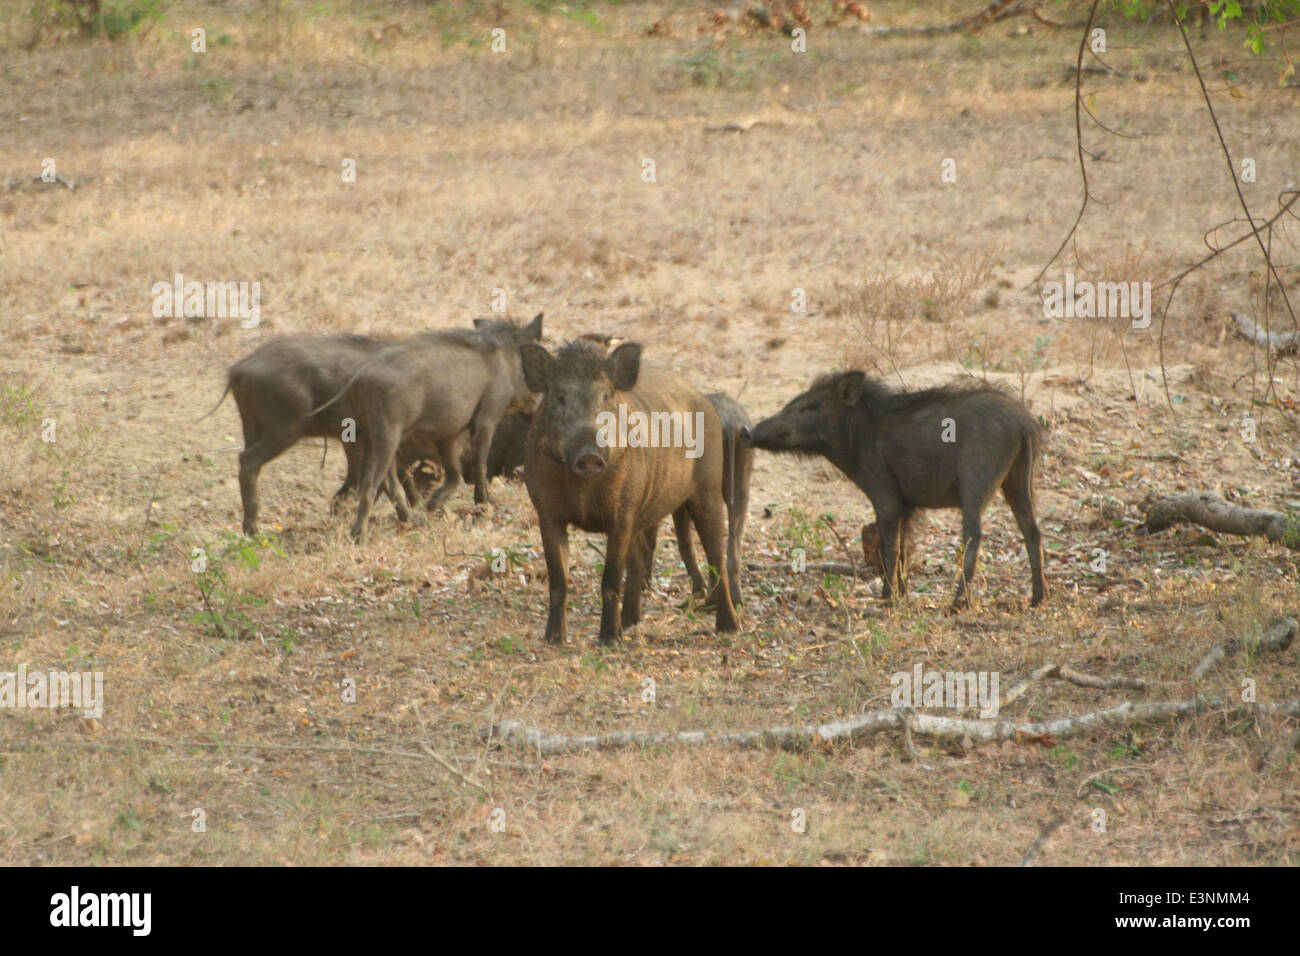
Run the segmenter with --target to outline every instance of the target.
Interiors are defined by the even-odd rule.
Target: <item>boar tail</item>
[[[228,383],[226,387],[218,401],[209,412],[194,421],[198,422],[202,421],[209,417],[220,407],[226,396],[231,390],[231,385]]]
[[[326,408],[333,404],[346,394],[359,377],[369,363],[364,363],[352,376],[339,392],[321,405],[305,414],[302,418],[310,418]]]
[[[1022,449],[1021,454],[1025,460],[1026,474],[1031,485],[1038,467],[1043,445],[1043,431],[1037,420],[1032,420],[1032,427],[1026,430],[1022,438]]]
[[[735,523],[736,495],[735,476],[739,443],[739,431],[733,428],[728,438],[730,446],[730,454],[727,458],[728,472],[725,478],[728,484],[728,494],[726,503],[728,515],[728,541],[729,547],[735,533]]]

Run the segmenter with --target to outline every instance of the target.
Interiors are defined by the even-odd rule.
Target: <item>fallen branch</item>
[[[1229,503],[1219,496],[1209,492],[1170,495],[1158,498],[1152,492],[1140,505],[1146,516],[1145,526],[1149,532],[1159,531],[1177,522],[1189,522],[1217,532],[1242,536],[1260,536],[1293,550],[1300,550],[1300,523],[1295,516],[1285,513],[1243,508]]]
[[[978,743],[1009,740],[1019,737],[1063,739],[1104,727],[1126,727],[1145,722],[1166,721],[1225,707],[1229,715],[1253,717],[1259,711],[1287,716],[1300,716],[1300,696],[1281,703],[1240,707],[1221,697],[1197,698],[1187,700],[1141,704],[1126,703],[1082,715],[1035,722],[994,719],[957,719],[898,708],[870,712],[848,719],[820,725],[802,725],[726,733],[703,731],[661,732],[633,731],[594,735],[551,734],[512,720],[494,724],[480,733],[484,738],[544,755],[597,749],[606,750],[689,744],[720,744],[747,747],[776,747],[793,750],[820,747],[836,742],[861,740],[909,725],[909,733],[937,741]]]
[[[1280,333],[1268,332],[1259,328],[1254,319],[1244,313],[1233,311],[1230,314],[1242,335],[1260,347],[1265,347],[1275,354],[1285,354],[1296,349],[1300,332],[1294,331]]]
[[[1282,617],[1274,620],[1258,638],[1249,635],[1239,638],[1233,638],[1214,647],[1205,655],[1192,672],[1191,679],[1195,682],[1202,680],[1209,671],[1229,654],[1234,654],[1243,649],[1251,653],[1262,650],[1267,651],[1284,651],[1293,641],[1300,626],[1294,618]]]
[[[861,28],[863,35],[875,37],[910,36],[935,36],[961,32],[976,33],[991,23],[1016,16],[1029,15],[1053,26],[1058,25],[1042,19],[1036,11],[1042,0],[995,0],[980,12],[960,21],[946,25],[914,27],[904,26],[872,27]]]
[[[1124,689],[1145,690],[1147,686],[1146,680],[1119,675],[1110,677],[1103,677],[1081,673],[1065,666],[1058,668],[1057,676],[1061,679],[1079,686],[1105,690]]]
[[[1032,866],[1035,859],[1050,838],[1066,819],[1065,813],[1060,813],[1052,820],[1043,826],[1038,837],[1030,847],[1020,863],[1019,867],[1027,867]]]
[[[855,566],[845,562],[828,561],[807,563],[804,568],[804,572],[834,574],[842,576],[850,576],[857,577],[857,570]],[[747,562],[745,566],[747,570],[756,572],[781,570],[793,573],[789,563],[769,563]]]
[[[1049,663],[1038,668],[1007,692],[1000,704],[1000,709],[1007,708],[1024,694],[1034,682],[1050,677],[1054,677],[1080,686],[1104,690],[1124,689],[1143,690],[1147,689],[1147,683],[1142,679],[1123,676],[1103,677],[1083,673],[1068,667]]]

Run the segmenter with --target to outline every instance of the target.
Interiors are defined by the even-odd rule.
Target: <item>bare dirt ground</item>
[[[1240,720],[1217,708],[1178,722],[960,748],[889,736],[802,752],[700,745],[545,756],[485,745],[479,730],[505,719],[560,733],[746,729],[831,720],[886,707],[895,671],[999,671],[1004,689],[1046,662],[1147,680],[1146,691],[1100,691],[1042,681],[1002,716],[1033,720],[1202,693],[1280,701],[1300,694],[1297,651],[1229,659],[1196,688],[1188,674],[1209,647],[1297,610],[1295,557],[1276,545],[1182,529],[1142,536],[1138,504],[1149,491],[1216,490],[1243,503],[1282,511],[1300,501],[1294,360],[1275,365],[1231,332],[1230,308],[1256,312],[1263,274],[1242,248],[1187,281],[1160,328],[1044,316],[1034,277],[1064,236],[1079,201],[1071,77],[1079,31],[1014,20],[970,36],[881,39],[815,25],[802,55],[779,33],[714,32],[711,8],[699,4],[412,6],[180,2],[145,38],[44,43],[29,51],[9,20],[0,90],[0,669],[102,670],[107,702],[98,721],[69,711],[0,709],[0,863],[283,863],[1006,864],[1018,862],[1047,820],[1066,817],[1041,857],[1055,864],[1295,864],[1300,856],[1300,754],[1256,765],[1294,727],[1280,719]],[[812,562],[856,560],[870,503],[826,463],[760,454],[753,479],[743,631],[723,638],[697,610],[667,538],[644,622],[616,649],[597,647],[599,540],[575,533],[569,645],[542,644],[546,597],[535,516],[521,484],[500,485],[483,515],[463,493],[446,516],[403,527],[382,503],[370,543],[357,548],[327,506],[344,458],[306,441],[262,471],[264,543],[239,541],[238,414],[229,400],[209,419],[230,362],[280,333],[351,331],[398,335],[487,315],[497,288],[517,318],[544,311],[552,344],[591,330],[635,339],[704,389],[736,393],[756,419],[774,412],[819,372],[852,364],[908,387],[983,374],[1015,389],[1049,428],[1037,502],[1047,541],[1048,602],[1029,610],[1025,551],[1002,501],[989,508],[975,608],[949,617],[960,519],[934,511],[921,526],[908,604],[886,609],[875,582],[789,569],[795,547]],[[1201,233],[1240,212],[1184,53],[1171,25],[1109,22],[1109,61],[1127,75],[1088,78],[1093,110],[1128,139],[1089,131],[1095,194],[1073,257],[1047,274],[1160,281],[1202,253]],[[1247,195],[1264,216],[1300,178],[1300,93],[1224,34],[1196,41],[1230,147],[1258,165]],[[152,316],[153,284],[174,277],[261,282],[262,324]],[[950,22],[972,5],[873,3],[871,24]],[[1293,224],[1274,249],[1292,289],[1300,272]],[[76,188],[31,182],[47,156]],[[510,556],[506,573],[484,573],[494,547]],[[207,53],[191,53],[189,29],[207,29]],[[190,570],[195,546],[213,562],[204,575]],[[507,53],[487,47],[496,26],[506,29]],[[1257,441],[1243,441],[1242,414],[1258,421]]]

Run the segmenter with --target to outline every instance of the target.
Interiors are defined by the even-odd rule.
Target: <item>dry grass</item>
[[[1283,725],[1229,726],[1221,715],[1073,740],[904,755],[895,739],[821,753],[661,750],[541,758],[485,749],[478,729],[506,717],[558,732],[755,727],[842,716],[885,705],[895,670],[999,670],[1006,684],[1048,660],[1151,681],[1145,700],[1190,697],[1187,675],[1209,645],[1296,609],[1296,562],[1266,545],[1181,531],[1138,537],[1136,504],[1149,489],[1215,488],[1279,508],[1299,497],[1294,362],[1269,370],[1224,328],[1257,292],[1247,255],[1226,257],[1180,294],[1163,332],[1173,403],[1161,388],[1156,340],[1109,324],[1048,320],[1030,283],[1077,208],[1067,32],[999,25],[976,37],[866,42],[850,30],[816,31],[809,55],[791,56],[785,38],[700,35],[703,6],[673,6],[676,38],[646,38],[653,12],[640,4],[558,10],[377,6],[309,14],[307,4],[181,3],[143,41],[42,43],[0,76],[0,180],[31,179],[46,156],[78,187],[0,186],[0,667],[102,669],[109,699],[97,726],[57,711],[0,711],[0,863],[1014,863],[1056,812],[1070,814],[1041,859],[1087,865],[1297,863],[1297,757],[1253,769]],[[544,647],[538,532],[523,488],[499,486],[495,506],[401,529],[383,509],[370,545],[356,549],[326,508],[343,456],[304,443],[262,472],[263,520],[273,536],[254,571],[228,556],[212,596],[233,637],[216,637],[188,557],[196,545],[218,558],[238,526],[238,417],[229,402],[204,422],[230,362],[276,333],[345,330],[400,334],[483,315],[501,287],[515,316],[544,310],[555,341],[594,329],[636,339],[705,388],[731,390],[760,418],[846,355],[912,386],[968,371],[1011,383],[1051,426],[1038,497],[1048,543],[1049,603],[1027,611],[1028,571],[1007,509],[990,508],[976,611],[946,617],[958,539],[956,516],[937,512],[917,530],[912,602],[893,612],[878,604],[878,585],[789,573],[790,550],[847,561],[825,515],[854,550],[868,502],[824,464],[761,456],[754,476],[744,631],[724,639],[692,608],[675,562],[625,647],[597,649],[599,541],[575,536],[570,646]],[[1233,197],[1169,31],[1112,23],[1113,63],[1148,80],[1096,79],[1102,118],[1141,139],[1107,140],[1094,186],[1108,202],[1085,219],[1076,274],[1152,278],[1198,254],[1202,230],[1234,215]],[[1247,96],[1219,104],[1233,148],[1258,159],[1254,197],[1273,197],[1294,180],[1300,121],[1265,66],[1241,62],[1235,39],[1210,35],[1207,60],[1232,65]],[[175,275],[262,282],[262,327],[151,316],[152,285]],[[1220,667],[1206,691],[1234,695],[1250,676],[1266,701],[1300,694],[1292,651]],[[1034,718],[1106,707],[1124,695],[1043,684],[1014,709]],[[941,21],[961,6],[879,3],[872,23]],[[493,547],[518,556],[509,574],[476,574]],[[482,37],[499,22],[511,38],[506,57],[487,52]],[[184,29],[205,23],[210,52],[191,55]],[[1247,410],[1260,420],[1258,443],[1242,444],[1238,423]],[[1288,277],[1297,276],[1295,245],[1277,240]],[[790,312],[792,289],[807,290],[808,314]],[[1096,547],[1110,555],[1107,575],[1088,569]],[[1107,809],[1107,833],[1089,829],[1094,807]],[[943,158],[956,159],[957,184],[940,179]],[[343,158],[357,159],[357,182],[342,182]],[[207,833],[191,832],[193,809],[206,809]],[[807,833],[790,829],[794,808],[808,812]],[[641,182],[642,159],[655,159],[656,183]],[[56,442],[40,441],[43,419],[56,420]],[[1250,404],[1277,377],[1268,407]],[[706,128],[754,121],[743,134]]]

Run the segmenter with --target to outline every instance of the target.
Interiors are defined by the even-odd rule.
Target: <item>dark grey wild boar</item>
[[[525,482],[538,515],[548,574],[549,610],[544,639],[555,644],[565,640],[569,525],[607,536],[602,583],[601,644],[613,644],[623,629],[639,621],[642,587],[659,522],[670,514],[690,519],[698,530],[710,565],[720,570],[710,583],[709,596],[716,604],[716,626],[719,631],[736,631],[738,624],[729,591],[726,555],[727,521],[723,493],[723,430],[716,411],[705,397],[674,372],[641,365],[641,345],[627,342],[608,353],[597,343],[581,340],[564,345],[554,356],[541,346],[525,345],[521,351],[527,386],[543,395],[525,447]],[[621,422],[658,422],[663,431],[675,416],[681,447],[651,447],[655,434],[612,435],[610,417]]]
[[[742,604],[740,554],[749,500],[749,487],[752,473],[754,452],[743,440],[742,432],[753,423],[738,401],[723,393],[712,393],[705,396],[718,413],[722,425],[723,439],[723,494],[728,516],[727,563],[730,593],[733,605],[738,606]],[[686,516],[675,513],[673,521],[678,549],[696,597],[703,599],[706,594],[706,586],[697,564]],[[649,543],[652,549],[646,559],[648,584],[653,575],[654,559],[653,543]]]
[[[217,405],[232,392],[241,417],[245,447],[240,456],[239,480],[243,511],[243,527],[245,534],[256,535],[260,505],[256,486],[261,468],[306,436],[341,439],[344,418],[354,417],[350,404],[341,400],[321,409],[317,407],[340,391],[356,370],[368,359],[392,343],[363,336],[346,334],[329,336],[297,336],[274,339],[235,363],[229,370],[227,387]],[[343,443],[347,462],[347,478],[335,494],[335,502],[358,484],[360,456],[354,443]]]
[[[520,410],[507,413],[497,425],[487,457],[486,476],[489,482],[499,476],[509,480],[515,478],[517,470],[523,465],[525,443],[533,412]],[[434,478],[442,479],[442,470],[431,467],[436,461],[436,448],[418,433],[410,436],[400,445],[397,455],[397,468],[406,494],[412,502],[425,500],[430,494]],[[473,475],[472,449],[466,447],[460,459],[460,470],[462,481]]]
[[[475,329],[430,333],[374,354],[330,403],[346,400],[356,413],[361,459],[357,516],[351,531],[357,541],[363,540],[374,493],[388,482],[401,520],[411,519],[402,485],[396,481],[395,454],[404,437],[416,433],[435,445],[445,477],[429,499],[428,508],[438,508],[461,483],[459,460],[467,441],[471,452],[475,502],[487,502],[486,458],[499,420],[514,406],[532,402],[520,364],[520,346],[541,339],[543,315],[539,314],[523,328],[505,320],[475,319]]]
[[[898,574],[900,535],[906,540],[908,523],[917,508],[961,508],[964,561],[953,607],[965,607],[979,552],[982,513],[1000,485],[1026,543],[1032,578],[1032,605],[1044,599],[1041,538],[1034,514],[1033,482],[1041,447],[1040,427],[1026,407],[1004,392],[983,383],[956,384],[909,393],[896,392],[856,371],[822,377],[806,392],[791,400],[780,413],[759,423],[745,435],[752,446],[771,451],[825,456],[869,497],[876,514],[884,571],[883,598],[893,602],[900,594]]]

